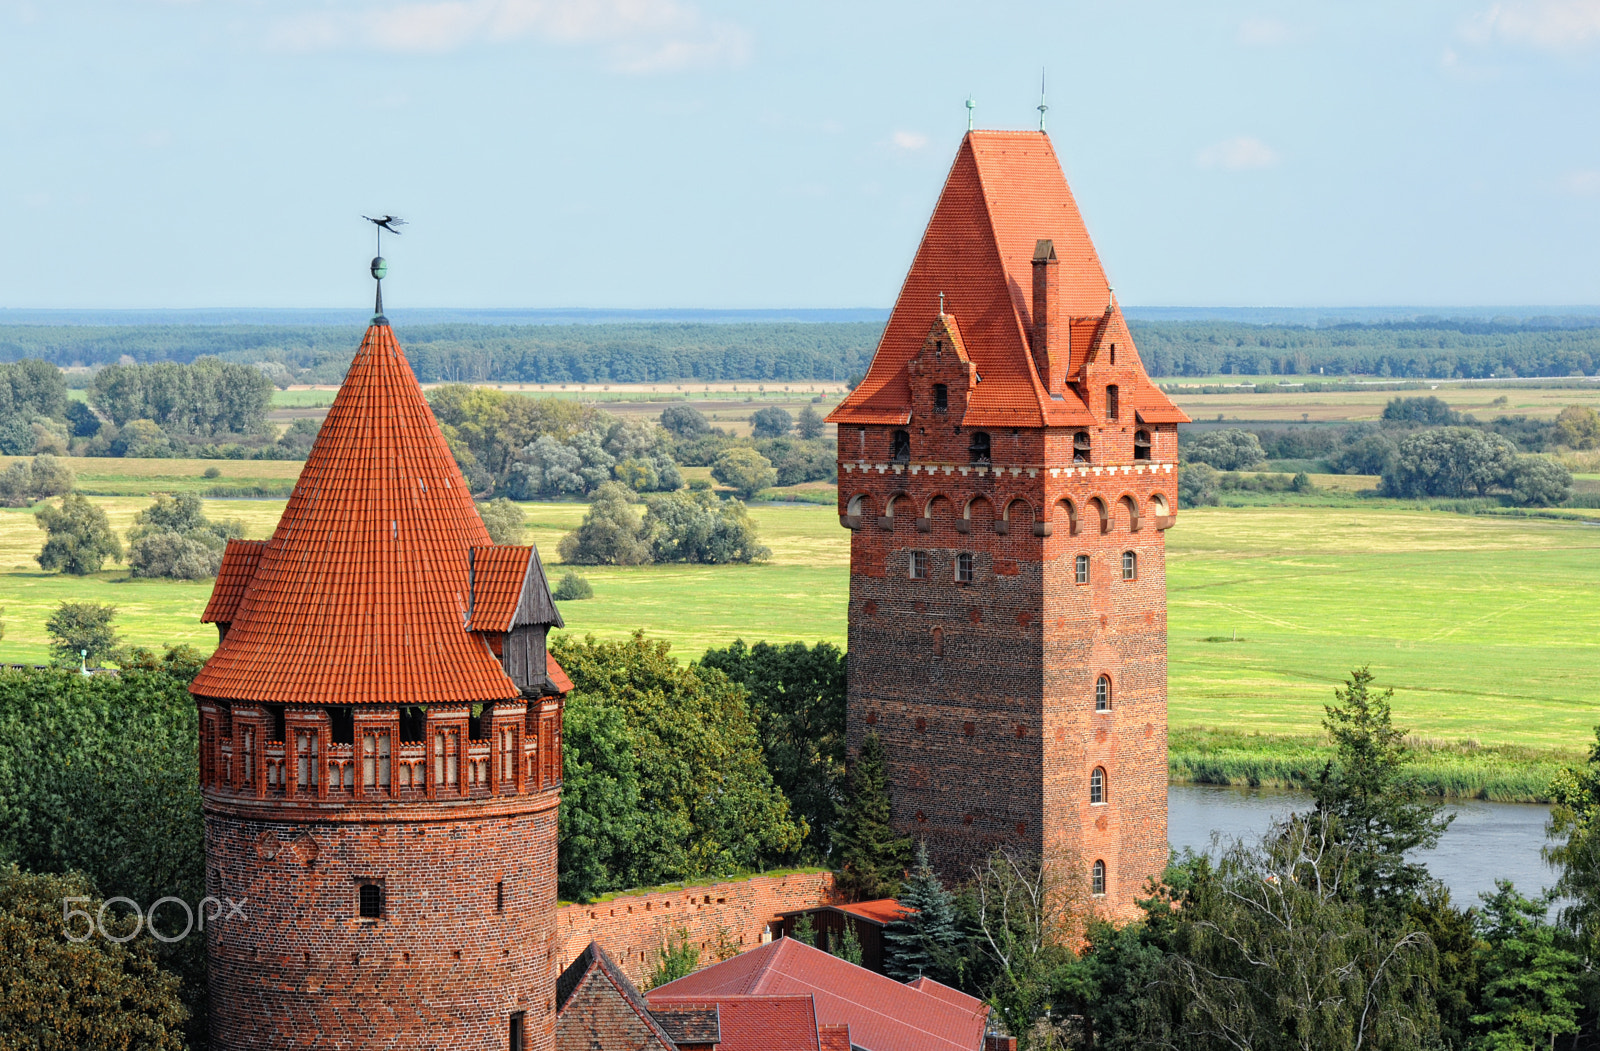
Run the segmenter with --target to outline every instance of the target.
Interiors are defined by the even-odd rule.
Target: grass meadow
[[[1458,514],[1335,497],[1331,492],[1317,502],[1207,508],[1182,512],[1168,542],[1170,712],[1174,776],[1191,780],[1299,784],[1320,767],[1320,720],[1334,686],[1357,665],[1370,664],[1382,685],[1395,687],[1395,717],[1424,752],[1430,782],[1443,792],[1535,799],[1556,764],[1581,754],[1600,722],[1600,527],[1576,521]],[[734,639],[844,643],[849,541],[831,506],[761,503],[750,509],[773,558],[753,566],[582,567],[596,598],[561,605],[568,631],[615,638],[642,629],[688,660]],[[44,540],[28,509],[0,509],[0,658],[17,663],[44,660],[46,616],[63,599],[109,601],[119,606],[119,627],[127,642],[147,646],[184,642],[209,652],[215,629],[198,623],[211,584],[134,580],[119,566],[85,579],[42,573],[32,559]],[[141,494],[94,496],[123,531],[154,490],[257,479],[286,482],[298,465],[223,461],[97,461],[123,478],[106,477],[105,488],[145,489]],[[557,542],[586,512],[582,503],[528,504],[529,534],[558,578]],[[209,499],[209,515],[240,520],[251,537],[268,536],[285,503],[280,499]],[[201,479],[196,464],[219,465],[224,479]],[[84,488],[99,491],[97,476],[83,472]]]

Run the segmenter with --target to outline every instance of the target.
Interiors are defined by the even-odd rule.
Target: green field
[[[1333,686],[1354,666],[1370,662],[1382,684],[1395,686],[1396,721],[1437,748],[1458,749],[1462,742],[1569,755],[1584,747],[1600,718],[1600,528],[1582,523],[1414,510],[1349,502],[1287,506],[1218,507],[1183,512],[1168,539],[1170,712],[1176,738],[1201,751],[1230,734],[1268,734],[1308,740],[1316,735]],[[849,536],[828,506],[757,505],[751,511],[773,556],[769,564],[746,566],[585,567],[597,597],[561,607],[569,630],[615,637],[639,629],[669,641],[685,660],[734,638],[844,642]],[[184,641],[209,651],[216,635],[198,622],[210,585],[130,580],[120,568],[83,580],[39,572],[31,559],[43,540],[28,510],[0,510],[0,595],[5,631],[0,653],[8,661],[37,661],[45,656],[44,618],[55,604],[70,597],[115,602],[127,641],[145,646]],[[584,504],[528,504],[532,538],[558,577],[556,542],[583,517]],[[282,500],[211,500],[208,514],[242,519],[251,536],[266,536],[282,509]],[[123,530],[145,497],[96,498]],[[1520,753],[1471,757],[1471,762],[1516,762]],[[119,461],[123,468],[182,461]]]

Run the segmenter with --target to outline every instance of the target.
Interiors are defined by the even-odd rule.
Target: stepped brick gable
[[[869,732],[883,739],[889,763],[895,825],[924,840],[945,878],[964,879],[975,861],[1004,843],[1060,860],[1111,913],[1129,914],[1148,877],[1159,874],[1166,860],[1166,617],[1163,532],[1176,521],[1177,425],[1187,420],[1146,375],[1048,137],[1042,132],[978,132],[965,136],[865,380],[828,418],[839,425],[840,524],[852,530],[848,735],[853,755]]]
[[[230,542],[204,620],[219,627],[220,646],[190,686],[198,704],[208,894],[243,903],[245,918],[206,927],[213,1048],[553,1048],[555,1039],[557,809],[560,791],[562,694],[571,683],[545,652],[545,632],[560,623],[534,548],[494,546],[390,326],[380,315],[369,328],[271,539]]]

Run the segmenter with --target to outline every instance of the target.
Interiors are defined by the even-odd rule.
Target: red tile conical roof
[[[400,705],[513,699],[519,692],[481,636],[469,631],[469,549],[491,543],[468,488],[389,325],[376,323],[369,328],[307,459],[278,527],[266,543],[221,644],[191,685],[191,692],[208,697],[294,704],[382,703]]]

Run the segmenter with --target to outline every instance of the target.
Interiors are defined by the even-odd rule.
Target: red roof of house
[[[900,424],[906,421],[911,398],[906,369],[939,317],[942,292],[946,311],[958,319],[963,344],[981,379],[969,396],[965,423],[974,426],[1076,426],[1095,422],[1086,405],[1071,388],[1052,392],[1044,389],[1030,351],[1034,251],[1039,240],[1052,240],[1058,261],[1059,315],[1068,324],[1071,346],[1069,374],[1077,372],[1101,333],[1108,310],[1120,325],[1120,310],[1113,305],[1109,284],[1047,134],[1029,131],[970,131],[963,140],[865,379],[827,418],[841,424]],[[1125,396],[1136,410],[1148,403],[1152,412],[1166,412],[1171,403],[1147,380]]]
[[[849,1025],[851,1043],[868,1051],[981,1051],[989,1010],[982,1002],[951,989],[934,996],[926,987],[914,988],[854,965],[790,938],[783,938],[657,988],[646,995],[650,1003],[687,1001],[718,1002],[729,996],[791,995],[810,994],[814,1000],[818,1025]]]
[[[893,898],[877,899],[877,900],[834,906],[842,911],[884,926],[916,911],[903,906]]]
[[[265,544],[224,639],[189,688],[198,695],[279,703],[468,703],[514,698],[519,692],[479,634],[469,632],[469,550],[491,544],[471,494],[390,327],[385,323],[369,327],[272,536]]]
[[[573,683],[553,656],[547,656],[546,660],[547,670],[547,676],[558,691],[568,694],[573,688]]]
[[[233,620],[245,592],[253,576],[267,542],[238,539],[229,539],[227,543],[210,600],[201,618],[202,623],[229,623]]]
[[[645,996],[653,1010],[664,1008],[716,1008],[721,1034],[717,1051],[820,1051],[819,1032],[813,998],[807,995],[726,995],[704,1000],[666,996],[656,997],[653,993]]]
[[[819,1026],[818,1034],[822,1051],[851,1051],[850,1029],[848,1025]]]

